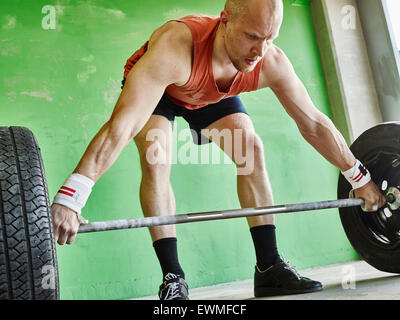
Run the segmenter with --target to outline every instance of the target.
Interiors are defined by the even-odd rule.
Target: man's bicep
[[[136,134],[145,124],[157,105],[163,94],[166,86],[163,82],[155,78],[150,74],[138,66],[138,68],[133,68],[128,75],[123,89],[113,111],[110,121],[116,126],[130,130]]]
[[[282,59],[281,72],[271,87],[272,90],[275,94],[288,114],[294,119],[298,126],[305,127],[312,124],[311,123],[319,120],[321,116],[321,112],[315,107],[303,83],[297,75],[292,65],[286,56]]]
[[[136,125],[142,127],[148,119],[160,100],[167,86],[176,82],[179,77],[179,73],[175,71],[177,67],[175,63],[176,59],[173,57],[174,53],[167,53],[161,54],[162,48],[158,48],[154,45],[135,65],[128,74],[125,84],[112,115],[112,120],[119,122],[132,122]]]

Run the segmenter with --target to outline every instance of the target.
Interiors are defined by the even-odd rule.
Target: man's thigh
[[[232,159],[236,151],[241,155],[245,155],[246,151],[253,148],[255,143],[260,142],[254,140],[259,138],[258,137],[255,132],[253,122],[247,113],[235,113],[226,116],[214,122],[201,131],[201,133],[215,143]]]

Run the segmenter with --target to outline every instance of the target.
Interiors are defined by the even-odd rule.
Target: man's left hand
[[[368,212],[374,212],[378,210],[383,207],[386,203],[386,199],[385,197],[380,191],[374,182],[372,180],[365,185],[364,186],[354,190],[355,196],[357,198],[361,198],[365,200],[365,204],[361,207],[363,211]]]

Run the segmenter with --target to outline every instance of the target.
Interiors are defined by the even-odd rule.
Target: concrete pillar
[[[315,28],[325,74],[331,106],[335,124],[345,137],[348,143],[352,143],[362,132],[382,121],[382,116],[380,110],[374,82],[358,12],[356,0],[311,0],[311,7]]]
[[[390,25],[386,22],[390,19],[386,5],[386,0],[357,0],[361,22],[363,28],[372,69],[381,110],[384,121],[400,121],[400,60],[395,41],[395,37]]]

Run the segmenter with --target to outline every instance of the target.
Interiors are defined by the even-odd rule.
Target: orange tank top
[[[257,90],[258,86],[259,75],[262,65],[262,59],[257,65],[252,72],[238,72],[227,92],[220,92],[214,78],[212,64],[212,56],[215,36],[220,22],[220,18],[215,16],[195,15],[191,15],[174,21],[185,23],[192,32],[193,43],[194,47],[192,68],[191,75],[187,83],[182,86],[170,85],[165,89],[165,94],[176,104],[192,110],[201,108],[212,103],[216,103],[225,98],[238,95],[242,92],[248,92]],[[147,42],[126,61],[124,77],[126,77],[134,65],[146,52],[148,42]]]

